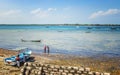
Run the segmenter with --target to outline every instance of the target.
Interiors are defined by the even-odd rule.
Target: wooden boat
[[[21,39],[22,42],[41,42],[41,40],[25,40]]]

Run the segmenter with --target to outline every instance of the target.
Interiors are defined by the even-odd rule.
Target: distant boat
[[[100,27],[96,27],[96,29],[102,29]]]
[[[76,28],[79,28],[79,26],[76,26]]]
[[[49,26],[46,26],[46,28],[49,28]]]
[[[86,31],[85,33],[92,33],[90,31]]]
[[[60,32],[64,32],[62,31],[57,31]]]
[[[21,39],[22,42],[41,42],[41,40],[25,40]]]
[[[92,27],[88,27],[88,29],[92,29]]]
[[[118,28],[112,27],[111,26],[111,30],[116,30]]]

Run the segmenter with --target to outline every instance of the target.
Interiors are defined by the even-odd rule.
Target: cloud
[[[21,17],[22,19],[22,15],[21,10],[9,10],[5,11],[0,11],[0,23],[4,23],[2,24],[7,23],[15,23],[22,20]]]
[[[31,11],[32,14],[36,14],[42,11],[41,10],[40,8],[36,9]]]
[[[48,15],[47,11],[45,11],[39,8],[36,9],[31,11],[31,14],[35,15],[37,17],[44,18],[48,16]]]
[[[9,11],[0,12],[0,17],[4,17],[2,18],[7,17],[9,17],[12,16],[10,17],[14,16],[14,17],[20,13],[22,11],[18,10],[7,10]]]
[[[103,16],[116,14],[120,14],[120,10],[118,9],[110,9],[106,11],[99,11],[92,14],[89,18],[90,19],[92,19]]]
[[[58,9],[54,8],[48,8],[48,11],[56,11]]]
[[[58,9],[54,8],[49,8],[46,10],[42,10],[41,8],[37,8],[37,9],[31,11],[30,13],[37,17],[41,18],[45,18],[52,14],[52,12],[56,11]]]
[[[0,23],[5,24],[9,24],[9,23],[11,24],[16,23],[14,24],[19,23],[23,23],[21,22],[25,21],[26,15],[27,14],[25,14],[20,10],[3,10],[5,11],[0,11]]]

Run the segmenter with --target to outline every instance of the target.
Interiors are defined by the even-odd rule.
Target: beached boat
[[[41,42],[41,40],[25,40],[21,39],[22,42]]]
[[[32,52],[33,51],[26,49],[28,48],[23,47],[14,49],[12,50],[17,51],[19,52],[18,56],[19,54],[20,62],[24,62],[24,60],[28,60],[29,59]],[[16,65],[16,56],[18,55],[15,55],[8,58],[5,58],[4,61],[5,64],[8,65]]]

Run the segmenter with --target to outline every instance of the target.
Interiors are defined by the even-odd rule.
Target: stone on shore
[[[31,63],[28,64],[28,63],[23,64],[25,65],[21,70],[21,75],[25,75],[23,74],[28,75],[110,75],[110,73],[106,73],[96,72],[90,71],[90,68],[88,67],[84,68],[86,67],[82,67],[68,66],[61,66],[57,65],[43,64],[42,65],[37,63],[38,64],[34,63],[33,64]]]

